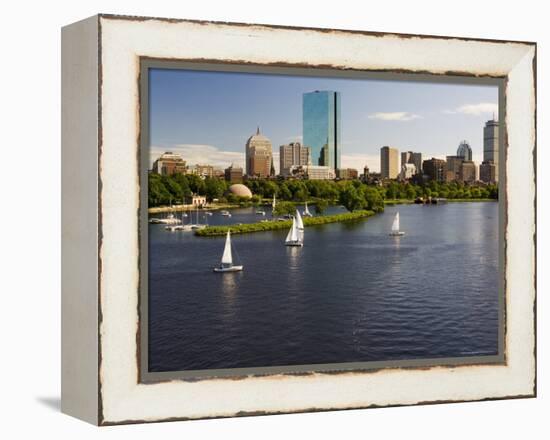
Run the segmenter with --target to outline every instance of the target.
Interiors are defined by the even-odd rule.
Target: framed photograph
[[[104,15],[99,15],[62,28],[62,222],[62,411],[99,425],[529,397],[536,396],[535,271],[536,47],[534,43]]]

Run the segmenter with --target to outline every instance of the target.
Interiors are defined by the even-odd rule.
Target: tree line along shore
[[[268,220],[268,221],[252,223],[221,226],[210,226],[206,228],[195,231],[195,235],[204,237],[217,236],[224,236],[230,229],[232,234],[239,234],[255,232],[260,232],[274,230],[288,229],[293,221],[289,220],[282,221],[278,220]],[[321,225],[331,223],[364,219],[375,214],[375,211],[365,210],[359,210],[354,212],[314,217],[306,217],[302,220],[305,226]]]
[[[227,192],[231,183],[218,178],[208,177],[203,179],[196,175],[186,175],[178,173],[171,175],[162,175],[150,173],[148,179],[148,198],[149,208],[161,207],[180,203],[193,194],[204,195],[209,203],[215,200],[218,205],[239,206],[260,205],[275,196],[277,201],[299,203],[309,202],[319,206],[319,214],[329,204],[340,204],[351,212],[365,209],[377,212],[383,209],[385,204],[412,201],[418,198],[444,198],[450,201],[498,200],[498,185],[468,184],[457,182],[441,183],[434,181],[418,184],[407,182],[387,181],[380,185],[368,184],[358,180],[342,180],[338,181],[320,180],[298,180],[250,179],[243,181],[253,194],[252,198],[243,198]]]

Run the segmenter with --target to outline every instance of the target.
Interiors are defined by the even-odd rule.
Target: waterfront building
[[[496,164],[491,161],[483,161],[480,167],[480,180],[487,183],[497,183],[497,168]]]
[[[291,166],[311,165],[311,148],[304,145],[298,142],[295,142],[280,146],[280,174],[288,177]]]
[[[214,175],[214,167],[211,165],[204,165],[197,164],[195,167],[194,173],[198,175],[203,178],[208,177],[213,177]]]
[[[313,180],[332,180],[336,178],[336,175],[333,169],[327,166],[321,166],[309,165],[305,166],[299,165],[301,166],[291,166],[289,175],[293,177],[306,179]]]
[[[466,140],[463,140],[459,145],[456,156],[462,157],[464,161],[471,161],[472,159],[472,150],[470,146]]]
[[[499,153],[499,122],[493,119],[486,122],[483,133],[484,139],[483,162],[492,162],[495,167],[495,175],[494,182],[498,182],[498,175]]]
[[[311,165],[316,166],[328,166],[334,171],[340,167],[341,147],[341,102],[340,93],[335,91],[316,91],[303,94],[303,143],[311,148]]]
[[[395,148],[385,146],[380,149],[381,177],[384,179],[397,179],[399,172],[399,151]]]
[[[417,174],[417,172],[415,164],[411,163],[406,163],[402,164],[400,173],[398,177],[399,180],[404,181],[410,180],[412,178]]]
[[[154,162],[153,167],[153,172],[163,175],[170,175],[178,173],[186,174],[188,169],[185,160],[178,154],[171,152],[165,152]]]
[[[187,205],[191,205],[195,207],[202,207],[206,205],[206,196],[194,194],[186,197],[185,202]]]
[[[350,168],[341,168],[336,171],[336,177],[343,180],[350,180],[357,179],[358,177],[358,172],[356,169]]]
[[[461,163],[459,175],[459,180],[465,183],[472,183],[476,181],[476,174],[477,168],[474,162],[465,160]]]
[[[231,166],[225,169],[225,180],[231,183],[238,183],[242,182],[243,176],[243,169],[240,167],[235,167],[232,163]]]
[[[270,140],[259,132],[260,130],[258,126],[256,133],[249,138],[246,143],[245,153],[246,159],[246,173],[248,176],[265,178],[270,176],[272,167],[272,145]]]
[[[414,164],[417,173],[420,173],[422,169],[422,153],[412,152],[413,151],[409,151],[405,152],[401,152],[401,167],[405,164]]]
[[[423,172],[430,180],[434,180],[438,182],[445,182],[446,178],[447,165],[445,160],[435,158],[431,158],[431,159],[423,161]]]
[[[462,156],[446,156],[447,169],[446,176],[446,181],[449,182],[455,181],[459,179],[460,168],[464,160]]]

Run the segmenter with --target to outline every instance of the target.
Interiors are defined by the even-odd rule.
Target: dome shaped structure
[[[470,146],[466,140],[463,140],[460,144],[457,150],[457,156],[461,157],[466,161],[471,161],[472,159],[472,150]]]
[[[240,197],[248,197],[248,198],[252,197],[252,193],[248,187],[242,184],[234,184],[229,187],[229,193]]]

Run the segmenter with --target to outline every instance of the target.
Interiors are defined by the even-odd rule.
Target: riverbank
[[[194,205],[173,205],[171,206],[164,206],[148,208],[148,213],[151,214],[173,212],[195,211],[198,208]],[[207,211],[236,209],[242,206],[238,204],[220,203],[212,203],[200,209]]]
[[[271,221],[253,223],[239,224],[224,226],[210,226],[206,228],[195,231],[195,235],[203,237],[220,236],[225,235],[229,229],[232,234],[239,234],[255,232],[260,232],[274,230],[288,229],[291,225],[291,220],[284,221],[270,220]],[[309,226],[326,224],[340,222],[352,221],[366,218],[375,214],[374,211],[364,210],[349,213],[312,217],[307,217],[303,218],[304,226]]]
[[[453,199],[446,199],[443,201],[438,202],[440,203],[449,203],[472,202],[498,202],[498,199],[486,198],[457,198]],[[406,199],[388,199],[384,200],[384,204],[389,206],[393,205],[404,204],[414,204],[416,200]]]

